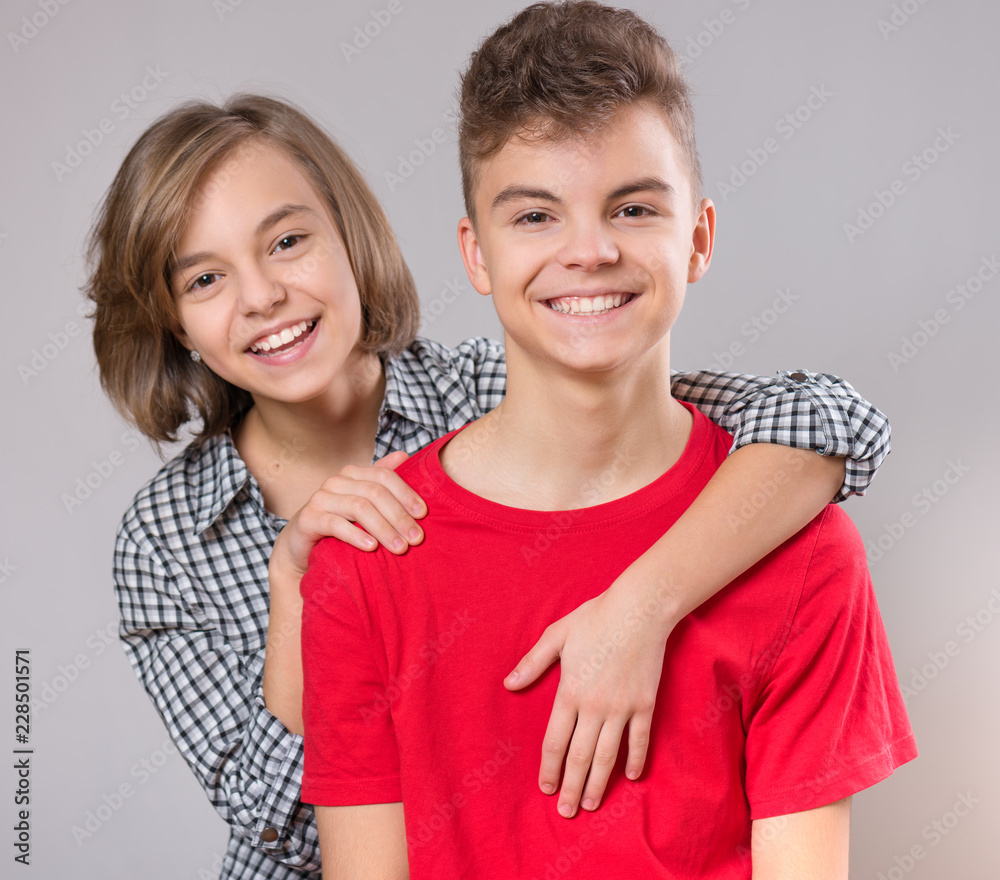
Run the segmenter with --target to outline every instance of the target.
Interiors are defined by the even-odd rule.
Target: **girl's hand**
[[[270,605],[262,687],[265,704],[292,734],[303,734],[302,695],[303,689],[300,640],[302,604],[299,589],[312,548],[324,537],[336,537],[361,549],[370,550],[378,546],[375,538],[394,552],[400,553],[422,540],[423,534],[415,520],[426,514],[426,508],[419,496],[392,470],[408,458],[405,452],[394,452],[369,467],[348,467],[325,482],[304,507],[291,518],[276,540],[269,562]]]
[[[361,550],[373,550],[380,544],[398,555],[423,540],[423,533],[416,521],[428,512],[421,498],[393,470],[409,457],[405,452],[393,452],[368,467],[348,466],[329,479],[289,521],[277,539],[272,554],[272,564],[277,555],[282,572],[297,573],[300,579],[305,572],[312,547],[324,537],[335,537]]]
[[[653,711],[662,670],[666,642],[675,622],[670,610],[673,605],[649,597],[649,590],[635,589],[627,572],[605,592],[549,626],[503,684],[514,691],[531,684],[558,658],[561,665],[559,685],[543,744],[539,784],[545,794],[556,793],[565,756],[565,772],[558,801],[558,812],[569,819],[581,805],[584,810],[597,809],[618,756],[623,731],[628,725],[628,755],[625,775],[634,780],[641,774],[645,762]]]

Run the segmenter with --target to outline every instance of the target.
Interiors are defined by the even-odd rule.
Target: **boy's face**
[[[483,164],[475,193],[476,225],[466,217],[459,223],[459,241],[469,278],[480,293],[492,296],[510,349],[519,348],[531,359],[576,372],[611,370],[623,366],[669,340],[669,331],[680,310],[687,282],[697,281],[709,266],[714,235],[714,208],[708,199],[695,206],[688,175],[665,113],[648,103],[639,103],[622,109],[603,130],[590,137],[555,140],[512,138],[500,152]]]

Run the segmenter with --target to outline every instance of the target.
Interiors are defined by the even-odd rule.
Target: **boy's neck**
[[[680,458],[693,425],[690,413],[671,396],[667,345],[660,351],[650,352],[643,362],[612,373],[580,374],[552,370],[527,359],[523,353],[508,347],[508,395],[499,407],[461,432],[442,450],[442,467],[457,483],[480,497],[513,507],[540,510],[559,510],[593,506],[625,496],[656,480]]]

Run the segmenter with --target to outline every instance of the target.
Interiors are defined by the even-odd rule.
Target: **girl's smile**
[[[293,403],[349,392],[350,377],[365,357],[358,344],[363,327],[360,299],[350,260],[326,203],[304,171],[280,149],[259,143],[241,148],[223,167],[207,176],[178,247],[172,277],[182,343],[199,352],[205,365],[227,381],[250,392],[258,404],[264,399]]]

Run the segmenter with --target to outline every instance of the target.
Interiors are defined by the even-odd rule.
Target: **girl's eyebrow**
[[[272,226],[285,219],[292,214],[303,213],[309,214],[315,216],[315,212],[307,206],[289,203],[277,208],[260,221],[256,229],[256,234],[259,235],[265,232]]]
[[[261,220],[254,233],[259,236],[276,224],[294,214],[308,214],[316,217],[316,212],[308,206],[288,203],[274,210]],[[172,263],[169,270],[171,277],[203,261],[210,261],[216,257],[215,253],[202,251],[184,257]]]

